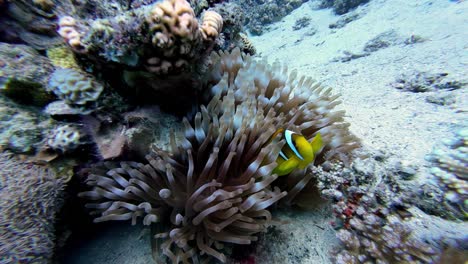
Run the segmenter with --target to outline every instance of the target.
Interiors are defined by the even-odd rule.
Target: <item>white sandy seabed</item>
[[[409,74],[413,72],[446,73],[454,79],[466,82],[468,74],[468,1],[428,0],[373,0],[353,12],[361,17],[340,28],[332,29],[328,26],[338,21],[341,16],[334,15],[331,9],[316,9],[313,1],[307,2],[291,14],[269,27],[263,35],[250,37],[259,57],[266,57],[270,63],[276,60],[287,65],[290,70],[296,69],[299,74],[312,77],[326,86],[332,87],[335,93],[340,93],[342,102],[339,108],[346,110],[347,121],[351,124],[351,131],[360,138],[365,149],[383,153],[391,159],[413,167],[418,172],[414,181],[426,181],[430,165],[425,156],[444,139],[453,137],[453,132],[468,125],[468,97],[465,89],[416,93],[396,89],[392,84],[402,74]],[[260,255],[258,261],[268,263],[310,263],[315,264],[330,263],[329,257],[330,251],[336,244],[335,234],[329,223],[333,219],[328,210],[321,212],[306,212],[289,216],[280,214],[290,224],[278,227],[278,234],[267,234],[261,246],[265,247],[265,252],[257,251]],[[345,56],[346,51],[352,54],[362,54],[365,44],[380,34],[391,31],[395,34],[395,44],[371,53],[367,56],[344,62],[335,60]],[[447,106],[434,104],[426,101],[427,96],[442,96],[449,93],[455,98],[455,103]],[[310,18],[310,24],[298,30],[293,30],[296,21],[304,17]],[[408,45],[402,40],[419,36],[425,41]],[[424,224],[428,218],[422,216],[415,222]],[[461,230],[459,225],[454,230],[466,232],[468,227],[464,224]],[[431,219],[433,228],[438,225],[438,219]],[[436,232],[427,226],[425,232]]]

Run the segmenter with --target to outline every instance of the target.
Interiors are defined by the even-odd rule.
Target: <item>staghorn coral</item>
[[[284,197],[289,204],[314,176],[309,169],[301,170],[285,177],[287,182],[275,184],[278,176],[272,173],[277,165],[276,161],[284,142],[273,136],[279,128],[287,128],[302,133],[308,140],[320,132],[326,145],[317,159],[318,163],[334,158],[346,159],[347,154],[359,145],[357,139],[349,133],[341,111],[333,112],[334,106],[339,103],[329,89],[325,89],[311,79],[296,78],[296,73],[287,74],[287,69],[277,63],[271,67],[263,63],[252,60],[250,56],[241,54],[238,48],[231,53],[215,53],[211,56],[210,83],[215,85],[208,92],[212,98],[206,106],[202,106],[192,122],[184,118],[184,135],[171,140],[171,148],[168,152],[155,148],[147,157],[145,162],[122,162],[117,165],[107,164],[93,168],[85,181],[93,189],[80,193],[81,197],[91,200],[87,205],[97,217],[96,222],[112,220],[131,220],[133,224],[140,216],[146,226],[155,223],[158,230],[155,252],[162,252],[156,257],[160,260],[167,256],[173,263],[195,261],[205,254],[225,262],[227,257],[222,253],[223,243],[248,244],[257,239],[256,234],[265,231],[271,220],[271,214],[267,209]]]
[[[432,173],[445,191],[445,198],[451,211],[458,217],[464,219],[468,218],[468,169],[468,129],[462,129],[456,132],[456,137],[443,143],[449,148],[447,150],[435,149],[432,154],[428,155],[427,159],[433,162],[436,166],[431,168]]]
[[[62,204],[62,192],[65,184],[62,179],[57,179],[55,174],[51,169],[32,164],[24,163],[15,158],[10,154],[3,152],[0,155],[0,229],[0,263],[50,263],[52,257],[54,246],[54,228],[55,216]]]

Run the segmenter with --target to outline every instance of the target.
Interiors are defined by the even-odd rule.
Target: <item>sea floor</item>
[[[389,170],[398,163],[411,167],[417,172],[413,181],[420,182],[431,180],[428,171],[431,164],[424,158],[446,138],[451,137],[456,130],[468,125],[468,95],[466,89],[440,89],[418,92],[397,89],[399,79],[419,73],[431,75],[441,74],[446,78],[462,83],[468,80],[468,1],[457,2],[438,0],[434,1],[424,0],[373,0],[344,16],[334,15],[330,9],[316,9],[313,1],[309,1],[280,21],[269,26],[263,35],[250,37],[260,58],[266,58],[271,62],[278,60],[288,66],[290,70],[296,69],[300,75],[311,76],[341,95],[342,104],[338,107],[347,111],[347,120],[351,125],[351,131],[361,138],[365,151],[381,153],[388,158],[385,164]],[[283,222],[262,237],[256,249],[256,263],[301,263],[324,264],[329,263],[330,252],[339,243],[330,222],[334,219],[331,209],[326,207],[310,211],[277,211],[274,215]],[[105,229],[99,235],[76,247],[63,263],[118,263],[150,263],[149,234],[140,227],[123,229],[120,224]],[[467,224],[449,225],[437,218],[418,212],[421,216],[414,221],[416,229],[436,219],[442,236],[444,228],[457,229],[468,234]],[[297,19],[310,18],[309,25],[297,30],[293,29]]]

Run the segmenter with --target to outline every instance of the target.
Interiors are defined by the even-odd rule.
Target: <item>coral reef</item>
[[[84,105],[91,102],[95,102],[98,98],[103,90],[103,86],[97,82],[92,77],[81,71],[72,69],[65,69],[59,68],[54,71],[50,77],[47,90],[54,93],[59,98],[63,100],[70,105]]]
[[[310,23],[311,19],[308,17],[303,17],[296,20],[294,25],[293,26],[293,30],[299,30],[303,28],[308,26]]]
[[[397,77],[396,81],[391,84],[394,87],[401,90],[406,91],[418,93],[427,92],[433,91],[446,90],[450,91],[462,88],[467,85],[468,82],[466,80],[462,81],[456,79],[445,72],[437,73],[424,72],[414,71]]]
[[[56,25],[55,18],[56,20],[55,7],[50,0],[37,0],[33,1],[27,0],[20,0],[16,1],[6,1],[2,9],[2,14],[0,17],[0,23],[2,26],[0,29],[0,41],[3,42],[13,44],[26,44],[35,49],[44,50],[50,47],[61,43],[61,38],[55,34]],[[64,8],[72,8],[69,1],[61,1]]]
[[[25,45],[15,45],[3,43],[0,43],[0,88],[5,88],[3,86],[8,80],[13,79],[30,83],[35,83],[40,86],[45,87],[48,81],[48,76],[53,72],[54,68],[48,59],[41,55],[34,49]]]
[[[211,9],[221,15],[223,19],[223,23],[222,38],[223,42],[219,46],[221,50],[231,50],[237,47],[242,47],[242,43],[238,45],[238,41],[239,35],[243,30],[243,26],[246,20],[246,17],[244,13],[244,9],[242,7],[239,3],[231,2],[222,2],[216,5]]]
[[[46,54],[49,59],[54,67],[59,68],[68,68],[79,69],[79,67],[74,57],[73,53],[69,48],[64,45],[62,45],[58,46],[52,47],[46,50]]]
[[[279,177],[272,171],[277,165],[276,161],[284,142],[273,136],[280,127],[297,131],[309,139],[319,132],[322,136],[325,146],[316,160],[317,164],[337,157],[348,162],[347,155],[360,144],[349,132],[341,111],[331,111],[339,103],[336,96],[331,95],[330,89],[325,89],[311,79],[297,78],[295,72],[288,75],[285,67],[278,64],[271,66],[253,60],[247,55],[242,55],[238,48],[231,53],[212,53],[209,82],[215,85],[208,89],[213,99],[196,114],[192,123],[184,118],[185,134],[180,139],[172,138],[170,152],[155,149],[148,155],[144,163],[132,162],[122,162],[116,165],[107,163],[92,169],[86,181],[92,189],[79,195],[93,201],[86,205],[97,215],[96,222],[132,219],[133,224],[141,216],[144,224],[158,223],[157,239],[155,251],[158,259],[168,258],[173,262],[196,260],[204,254],[225,262],[227,257],[220,251],[224,243],[249,244],[257,239],[256,234],[265,231],[271,220],[271,215],[267,209],[284,197],[287,203],[292,203],[297,194],[304,188],[313,176],[309,169],[301,170],[285,177],[286,182],[273,183]],[[296,94],[290,98],[293,89]]]
[[[251,55],[255,55],[256,53],[256,48],[254,47],[252,42],[248,39],[247,35],[240,33],[239,36],[241,40],[242,44],[242,48],[241,49],[243,53]]]
[[[193,10],[188,2],[184,0],[167,0],[153,5],[143,3],[132,9],[127,11],[121,6],[123,12],[110,15],[103,15],[96,19],[89,21],[84,20],[72,14],[60,18],[58,32],[72,48],[76,52],[90,58],[97,58],[103,63],[116,63],[133,70],[138,69],[157,74],[171,74],[190,70],[191,64],[202,58],[204,53],[209,53],[213,42],[222,30],[222,18],[213,11],[207,11],[200,26]]]
[[[302,0],[285,0],[263,1],[259,3],[255,1],[249,0],[241,0],[240,3],[244,10],[246,18],[247,16],[245,27],[249,30],[251,34],[257,35],[261,35],[266,27],[274,22],[278,21],[282,18],[290,13],[295,9],[299,7],[303,2]]]
[[[465,220],[468,216],[468,170],[466,169],[468,166],[468,129],[461,129],[456,133],[456,137],[448,140],[444,143],[448,148],[447,150],[439,149],[435,149],[432,154],[428,155],[427,159],[433,162],[436,166],[432,167],[431,171],[445,191],[445,198],[453,213],[458,217]]]
[[[55,128],[51,133],[47,140],[46,146],[51,149],[58,152],[63,153],[68,153],[73,151],[77,149],[83,143],[83,139],[84,135],[78,128],[71,125],[62,125]]]
[[[10,154],[3,152],[0,155],[0,206],[1,210],[0,217],[0,238],[2,242],[0,244],[0,263],[50,263],[53,254],[54,244],[54,224],[56,215],[62,204],[62,193],[64,186],[64,182],[56,177],[55,173],[51,169],[32,164],[24,163],[15,158]]]
[[[332,8],[335,14],[341,15],[346,13],[362,4],[369,2],[369,0],[321,0],[320,6],[323,8]]]
[[[376,51],[382,49],[395,45],[401,44],[404,42],[397,32],[394,30],[389,30],[379,34],[375,37],[368,41],[365,45],[363,51],[367,53],[371,53]]]
[[[391,216],[386,219],[380,218],[374,214],[370,213],[363,213],[363,214],[350,220],[350,230],[342,229],[337,233],[337,237],[344,243],[346,250],[341,251],[334,257],[337,264],[374,262],[385,263],[430,263],[434,258],[436,251],[427,244],[411,238],[411,231],[401,223],[402,220],[396,216]]]
[[[408,262],[415,263],[430,263],[437,259],[439,251],[422,239],[413,235],[412,229],[404,222],[413,215],[406,210],[410,203],[410,199],[401,191],[403,187],[395,179],[393,172],[384,171],[378,161],[369,158],[365,160],[356,160],[352,168],[343,169],[342,164],[334,162],[326,166],[315,168],[315,173],[318,177],[318,185],[323,195],[333,201],[333,208],[336,218],[335,226],[337,230],[337,237],[343,243],[343,248],[337,248],[333,258],[336,263],[404,263]]]
[[[12,102],[6,98],[0,96],[0,148],[9,150],[15,153],[34,153],[36,149],[40,148],[44,137],[45,137],[44,133],[53,127],[53,123],[48,120],[47,117],[37,113],[37,110],[25,108]]]

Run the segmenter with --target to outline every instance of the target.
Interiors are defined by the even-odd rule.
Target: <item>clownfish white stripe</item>
[[[288,160],[287,156],[282,152],[284,151],[280,151],[279,155],[285,160]]]
[[[285,138],[288,145],[294,153],[299,159],[304,160],[304,159],[300,154],[294,145],[292,139],[292,135],[295,134],[294,132],[289,130],[285,130]]]

